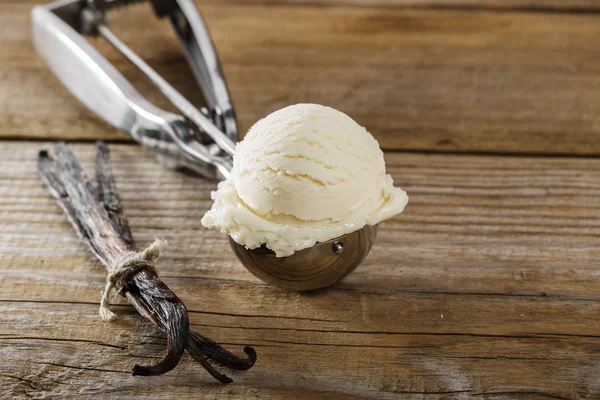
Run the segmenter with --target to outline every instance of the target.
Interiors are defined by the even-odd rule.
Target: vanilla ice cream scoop
[[[378,143],[367,130],[343,113],[331,108],[313,104],[298,104],[276,111],[254,125],[243,140],[237,145],[230,178],[220,183],[217,191],[212,193],[214,204],[201,221],[205,227],[219,230],[229,235],[233,241],[251,250],[265,245],[279,257],[286,257],[315,245],[376,224],[401,212],[409,200],[406,193],[393,185],[393,180],[385,171],[384,157]]]

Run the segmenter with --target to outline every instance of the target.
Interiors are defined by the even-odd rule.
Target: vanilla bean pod
[[[49,190],[81,238],[87,242],[93,254],[110,270],[125,254],[135,252],[135,243],[121,204],[110,165],[108,149],[104,143],[99,142],[96,163],[96,186],[89,180],[78,159],[64,143],[57,144],[55,148],[55,156],[51,157],[47,151],[40,151],[38,159],[38,170]],[[243,348],[248,358],[241,358],[229,352],[213,341],[190,329],[187,311],[181,300],[160,280],[155,272],[144,267],[128,275],[120,293],[130,301],[139,313],[167,334],[167,351],[163,359],[153,366],[133,365],[132,375],[160,375],[173,369],[179,362],[184,350],[197,361],[215,378],[224,383],[233,382],[229,377],[217,371],[208,361],[214,361],[227,368],[239,370],[245,370],[252,367],[256,359],[256,352],[250,347]]]

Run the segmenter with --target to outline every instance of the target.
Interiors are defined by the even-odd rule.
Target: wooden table
[[[510,399],[600,399],[600,273],[598,268],[600,224],[600,59],[600,3],[594,0],[425,0],[203,1],[200,7],[212,31],[239,116],[241,130],[279,107],[298,102],[315,102],[333,106],[351,115],[379,140],[395,183],[409,192],[410,202],[404,214],[381,224],[377,243],[365,263],[337,287],[312,293],[288,293],[259,282],[236,261],[223,234],[203,229],[200,222],[216,183],[162,168],[149,154],[87,110],[63,88],[32,50],[28,12],[38,0],[5,0],[0,3],[0,383],[0,398],[347,399]],[[166,343],[164,334],[146,322],[125,301],[118,309],[121,318],[113,323],[100,322],[97,312],[105,271],[75,234],[44,188],[36,172],[36,154],[57,139],[69,140],[88,168],[92,167],[94,139],[109,140],[117,181],[137,241],[142,246],[161,236],[172,245],[160,265],[161,278],[186,302],[193,327],[238,353],[248,343],[258,350],[258,362],[250,371],[231,374],[236,383],[222,386],[188,358],[165,376],[147,378],[130,376],[131,365],[160,359]],[[148,6],[138,5],[114,15],[114,28],[128,43],[197,104],[201,99],[169,26],[154,19]],[[100,41],[97,46],[153,101],[165,107],[166,102],[120,57]]]

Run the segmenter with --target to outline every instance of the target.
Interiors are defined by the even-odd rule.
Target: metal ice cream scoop
[[[136,141],[151,151],[167,166],[187,168],[211,179],[227,179],[230,175],[235,146],[238,136],[235,115],[217,55],[205,24],[192,0],[148,0],[158,17],[168,17],[176,32],[192,70],[204,96],[208,108],[198,109],[185,98],[113,33],[108,27],[106,14],[109,10],[141,0],[60,0],[45,6],[35,6],[32,12],[34,44],[38,52],[61,81],[78,99],[107,122],[131,135]],[[230,239],[235,254],[245,267],[262,280],[288,290],[312,290],[332,285],[345,277],[361,263],[370,250],[376,235],[376,226],[366,226],[359,230],[297,252],[288,257],[277,258],[273,252],[264,247],[250,250]],[[82,35],[103,37],[131,62],[169,99],[182,115],[173,114],[158,108],[145,99],[110,62],[95,49]]]
[[[245,267],[256,276],[266,282],[287,290],[300,291],[312,290],[327,287],[341,280],[353,271],[365,258],[369,252],[375,239],[377,230],[375,226],[366,225],[361,229],[343,236],[323,242],[319,242],[309,248],[295,252],[291,257],[276,257],[275,253],[264,246],[250,251],[230,238],[230,244],[236,255]]]

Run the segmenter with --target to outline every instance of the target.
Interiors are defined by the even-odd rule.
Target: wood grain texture
[[[402,149],[469,152],[514,152],[600,154],[600,130],[597,116],[600,43],[596,40],[600,32],[599,15],[592,13],[497,12],[481,10],[415,9],[396,7],[324,7],[317,5],[216,4],[212,2],[200,5],[221,57],[243,132],[258,119],[283,106],[300,102],[322,103],[340,109],[368,128],[386,149]],[[12,137],[128,140],[127,136],[111,128],[78,103],[52,75],[32,50],[28,12],[36,2],[0,2],[0,137]],[[168,23],[156,21],[149,7],[134,6],[114,14],[113,25],[118,34],[197,105],[202,101]],[[166,103],[144,78],[104,43],[98,42],[99,47],[151,101],[166,107]]]
[[[595,0],[265,0],[203,0],[202,3],[212,2],[219,3],[227,2],[234,3],[247,3],[251,4],[260,3],[269,3],[273,4],[280,3],[299,5],[356,6],[360,6],[413,7],[440,8],[473,9],[516,10],[539,11],[551,10],[577,12],[582,11],[595,11],[600,9],[600,4]]]
[[[0,350],[0,396],[45,397],[75,395],[85,398],[196,398],[201,394],[208,399],[359,399],[508,399],[592,399],[600,397],[600,353],[598,270],[600,224],[597,217],[600,206],[600,160],[564,158],[441,155],[386,153],[389,173],[411,196],[405,213],[381,224],[376,245],[364,264],[337,287],[308,294],[288,293],[263,284],[238,264],[222,234],[201,228],[200,218],[210,205],[209,194],[215,183],[161,168],[145,151],[131,145],[111,145],[115,175],[136,239],[141,246],[160,236],[170,241],[171,248],[160,264],[160,276],[188,305],[192,327],[233,348],[250,343],[258,350],[258,362],[251,371],[232,374],[236,384],[221,387],[189,360],[165,376],[150,378],[131,377],[127,372],[133,362],[160,356],[166,342],[163,335],[141,319],[129,305],[118,307],[123,319],[109,325],[97,318],[97,305],[104,278],[103,269],[80,243],[37,177],[35,166],[36,151],[49,145],[5,141],[0,166]],[[93,163],[93,145],[73,145],[90,171]]]

